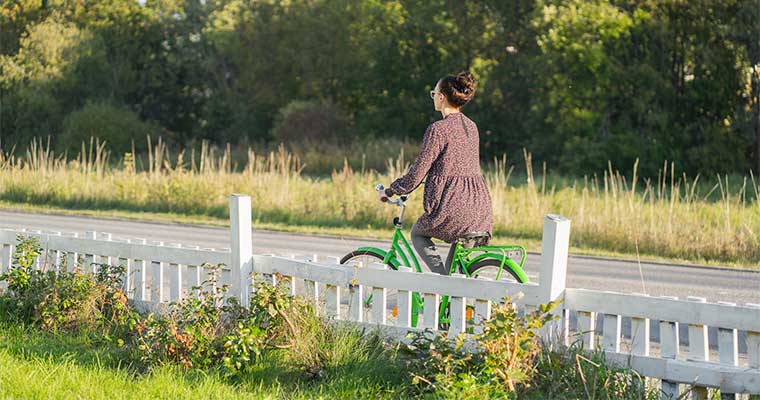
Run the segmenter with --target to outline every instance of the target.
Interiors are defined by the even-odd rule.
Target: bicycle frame
[[[508,253],[512,251],[521,251],[521,258],[518,270],[514,271],[523,281],[527,282],[527,276],[522,269],[526,259],[526,252],[524,246],[482,246],[467,248],[460,243],[456,243],[456,248],[449,267],[449,275],[459,273],[457,266],[461,266],[461,273],[468,277],[472,276],[469,269],[472,265],[485,258],[491,258],[502,259],[495,279],[500,280],[508,258]],[[362,247],[358,250],[369,250],[379,254],[384,254],[383,263],[397,270],[401,265],[410,266],[417,272],[422,272],[420,264],[402,230],[401,224],[396,224],[390,250],[386,251],[378,248],[368,247]],[[423,307],[422,294],[413,291],[412,298],[412,326],[416,326]],[[438,314],[439,323],[447,323],[449,319],[445,318],[445,310],[449,303],[449,296],[442,296]],[[371,295],[366,300],[371,302]]]
[[[466,277],[471,277],[470,267],[481,260],[488,258],[502,259],[495,279],[500,280],[508,258],[508,253],[514,251],[521,251],[521,259],[516,270],[510,266],[509,268],[524,282],[528,281],[527,276],[522,268],[526,259],[526,252],[524,246],[481,246],[469,248],[465,247],[458,241],[449,268],[449,274],[458,273],[457,267],[461,265],[461,271]],[[400,214],[393,220],[395,229],[390,249],[386,251],[373,247],[361,247],[357,250],[370,251],[379,255],[383,255],[383,263],[396,270],[401,266],[411,266],[417,272],[422,272],[420,264],[402,230],[403,226],[402,219],[404,214],[406,197],[388,202],[398,205],[401,209]],[[422,295],[413,291],[412,298],[412,312],[411,323],[413,327],[417,325],[419,315],[423,307]],[[442,296],[438,314],[438,323],[445,323],[449,322],[445,315],[445,310],[449,303],[449,296]],[[377,186],[378,191],[382,191],[382,186]],[[367,298],[367,302],[371,301],[371,295]]]

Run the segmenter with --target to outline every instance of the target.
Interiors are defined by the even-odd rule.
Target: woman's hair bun
[[[475,94],[477,81],[473,75],[468,71],[462,71],[455,76],[449,75],[440,80],[440,90],[446,97],[449,103],[456,107],[461,107],[471,101]]]
[[[463,71],[456,75],[456,80],[458,84],[460,91],[465,94],[470,94],[470,92],[474,93],[476,86],[477,81],[473,75],[468,71]]]

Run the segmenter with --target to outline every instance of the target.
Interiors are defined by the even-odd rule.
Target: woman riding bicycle
[[[402,195],[410,193],[418,187],[426,176],[423,205],[424,213],[412,227],[411,236],[414,247],[432,272],[447,275],[457,238],[474,233],[483,239],[478,245],[485,245],[491,237],[493,219],[490,194],[480,168],[478,128],[474,122],[461,113],[461,108],[473,99],[476,89],[476,80],[471,73],[464,71],[455,76],[449,75],[440,79],[430,94],[436,111],[441,112],[443,118],[429,125],[424,134],[421,152],[408,172],[385,189],[385,196]],[[440,239],[452,245],[445,263],[441,260],[432,238]]]

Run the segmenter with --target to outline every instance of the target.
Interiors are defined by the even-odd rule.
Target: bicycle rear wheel
[[[499,277],[499,271],[502,264],[502,259],[490,258],[486,258],[475,263],[468,268],[468,271],[471,277],[478,279],[479,278],[487,278],[493,280],[497,280],[497,275],[499,278],[498,281],[509,280],[519,283],[526,283],[518,275],[517,270],[519,267],[515,262],[508,258],[504,263],[503,269]]]

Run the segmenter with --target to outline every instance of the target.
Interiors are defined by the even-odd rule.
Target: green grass
[[[380,365],[382,358],[370,358],[356,352],[344,364],[331,369],[326,376],[318,380],[309,379],[290,367],[287,360],[276,354],[265,358],[255,370],[240,378],[232,379],[217,371],[185,371],[177,367],[168,366],[160,367],[148,372],[136,371],[118,348],[94,342],[85,335],[58,336],[42,333],[33,329],[0,323],[0,399],[35,399],[40,398],[71,399],[180,399],[184,398],[223,399],[312,399],[397,398],[403,395],[404,378],[396,367],[385,363]]]
[[[408,169],[408,163],[401,159],[389,161],[386,174],[369,169],[356,171],[348,165],[328,176],[303,176],[299,159],[284,150],[263,155],[248,152],[246,162],[234,169],[229,151],[216,156],[208,150],[188,162],[180,156],[171,157],[161,145],[152,151],[148,164],[140,168],[128,159],[120,165],[109,164],[107,154],[97,152],[68,162],[43,147],[31,147],[23,159],[0,154],[0,206],[38,211],[44,208],[58,212],[64,210],[93,215],[211,224],[227,224],[230,193],[246,193],[252,196],[254,225],[258,228],[307,233],[322,233],[361,237],[390,238],[391,220],[396,210],[378,202],[372,186],[376,183],[389,183]],[[750,267],[760,264],[760,189],[754,177],[709,179],[678,176],[666,163],[660,177],[653,180],[621,175],[609,167],[586,179],[574,179],[546,173],[534,177],[530,155],[525,153],[526,172],[518,183],[505,159],[485,167],[485,175],[493,201],[495,244],[522,244],[533,250],[539,250],[544,215],[550,213],[563,214],[572,220],[571,245],[575,254],[585,254]],[[422,213],[422,192],[420,188],[411,198],[406,218],[407,227]]]

